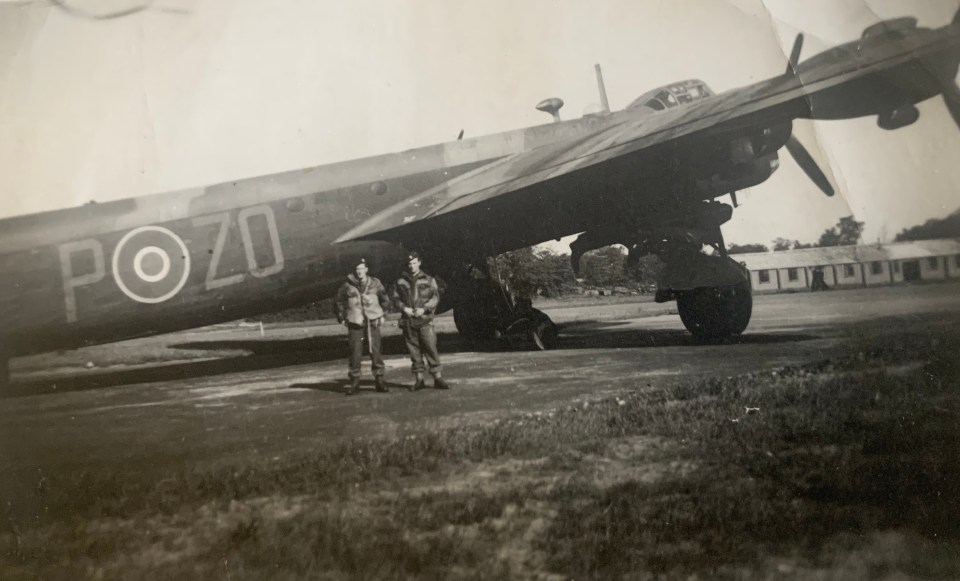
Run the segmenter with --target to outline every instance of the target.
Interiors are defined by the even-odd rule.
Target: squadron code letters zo
[[[79,320],[75,289],[102,281],[107,276],[106,265],[110,263],[110,272],[117,289],[134,301],[146,304],[158,304],[173,298],[185,285],[190,275],[192,262],[189,250],[183,238],[170,229],[162,226],[150,225],[129,230],[116,244],[107,261],[103,243],[97,237],[59,244],[59,254],[64,293],[64,311],[68,323]],[[274,211],[267,205],[259,205],[241,209],[235,214],[227,212],[198,217],[192,220],[195,235],[212,228],[216,233],[204,282],[204,290],[210,291],[241,283],[248,274],[257,278],[265,278],[281,272],[284,267],[284,256]],[[239,229],[242,254],[243,264],[222,264],[229,233],[233,228]],[[265,240],[252,235],[251,224],[257,217],[265,220],[268,235]],[[272,257],[272,263],[260,264],[256,247],[265,243]],[[75,265],[79,256],[94,266],[90,272],[77,272]],[[232,274],[221,274],[225,269]]]

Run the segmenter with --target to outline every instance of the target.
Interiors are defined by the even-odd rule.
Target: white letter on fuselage
[[[75,288],[97,282],[105,277],[104,258],[102,245],[97,239],[88,239],[66,243],[59,246],[59,250],[64,294],[66,319],[68,323],[75,323],[77,319],[77,310]],[[94,271],[76,277],[73,272],[72,255],[84,251],[92,252],[94,260]]]
[[[244,279],[244,273],[237,273],[220,279],[216,278],[218,268],[227,238],[230,222],[230,213],[220,213],[214,215],[198,217],[193,220],[194,227],[216,224],[220,225],[211,258],[205,282],[205,290],[211,290],[239,283]]]
[[[261,278],[276,274],[284,269],[284,258],[274,214],[270,206],[262,205],[242,209],[238,215],[238,221],[245,250],[249,272],[256,277]],[[250,218],[261,214],[266,220],[274,261],[273,265],[266,267],[261,267],[257,261],[250,229]]]

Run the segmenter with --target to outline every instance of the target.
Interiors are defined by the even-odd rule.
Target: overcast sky
[[[859,36],[863,28],[882,18],[916,15],[922,27],[948,24],[957,8],[958,0],[765,0],[487,0],[483,2],[367,0],[156,0],[147,11],[116,20],[94,21],[72,16],[42,0],[0,0],[0,217],[208,184],[452,140],[462,128],[471,136],[548,122],[533,106],[550,95],[565,99],[564,116],[573,118],[598,101],[592,64],[602,64],[611,106],[617,110],[651,88],[683,78],[701,78],[719,92],[782,73],[796,31],[805,31],[804,57]],[[766,183],[743,196],[745,202],[724,230],[729,242],[768,242],[778,236],[810,242],[845,214],[867,222],[866,239],[891,238],[902,229],[960,207],[960,135],[939,99],[920,105],[921,120],[912,127],[892,132],[880,130],[873,119],[798,125],[798,133],[811,149],[820,143],[842,191],[835,199],[824,198],[782,150],[780,170]],[[130,7],[143,0],[63,0],[73,8],[105,11]]]

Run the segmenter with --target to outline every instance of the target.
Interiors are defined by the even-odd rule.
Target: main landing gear
[[[703,340],[718,340],[741,334],[746,328],[750,320],[752,311],[752,298],[749,280],[738,284],[716,287],[701,287],[679,293],[677,300],[678,311],[682,322],[689,332],[697,338]]]
[[[677,244],[664,253],[666,266],[659,282],[656,302],[664,302],[676,299],[680,318],[687,330],[699,340],[708,341],[717,341],[741,334],[748,326],[752,312],[752,294],[749,273],[746,267],[727,256],[718,230],[713,246],[718,252],[714,255],[704,255],[695,246]]]
[[[469,340],[478,341],[499,340],[509,346],[521,341],[529,341],[535,349],[544,350],[555,348],[559,343],[558,328],[544,312],[532,307],[530,299],[513,297],[494,276],[473,266],[467,276],[455,283],[458,288],[458,300],[454,308],[454,319],[458,332]]]

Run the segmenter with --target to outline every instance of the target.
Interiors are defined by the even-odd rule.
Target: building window
[[[851,264],[847,264],[845,265],[844,266],[844,275],[846,278],[850,278],[855,276],[855,270],[853,265]]]
[[[769,270],[759,270],[758,273],[759,281],[762,285],[770,282]]]
[[[939,259],[936,257],[930,257],[926,260],[928,261],[928,265],[931,270],[938,270],[939,268]]]
[[[871,274],[875,275],[879,275],[883,273],[882,263],[878,261],[871,262]]]
[[[901,268],[900,267],[900,263],[898,262],[893,262],[893,268],[895,273],[900,273]]]
[[[796,268],[788,268],[788,273],[787,271],[789,281],[797,281],[798,279],[798,269]]]
[[[960,255],[955,255],[954,258],[954,263],[956,267],[960,268]]]

